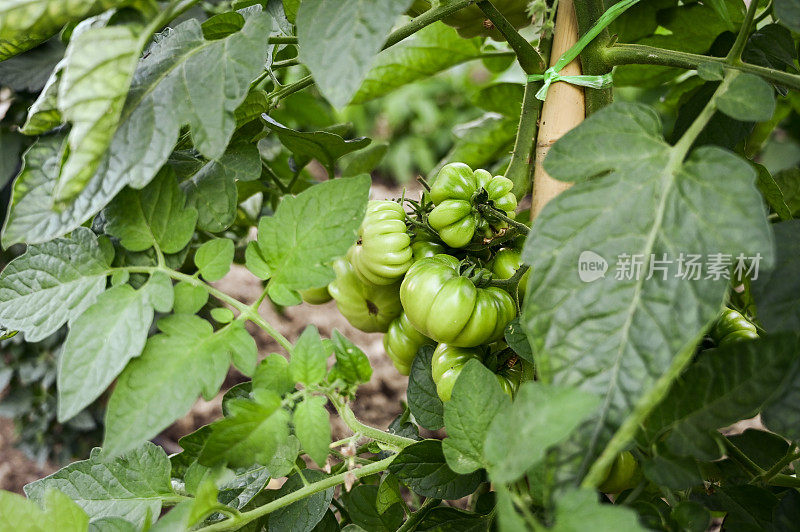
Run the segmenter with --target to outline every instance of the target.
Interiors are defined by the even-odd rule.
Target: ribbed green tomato
[[[400,317],[392,321],[387,332],[383,338],[383,344],[386,352],[392,361],[398,372],[404,375],[409,375],[411,365],[420,347],[434,343],[431,339],[418,332],[411,324],[404,312]]]
[[[328,291],[335,301],[340,312],[354,327],[366,332],[385,332],[388,328],[390,323],[403,312],[398,293],[398,284],[378,286],[365,283],[357,276],[352,265],[344,258],[339,258],[334,262],[333,267],[336,277],[328,286]]]
[[[642,473],[637,461],[630,451],[625,451],[617,456],[608,473],[603,481],[598,488],[602,493],[618,493],[634,487],[639,483],[642,477]]]
[[[474,203],[475,196],[483,189],[494,206],[512,218],[518,202],[512,191],[513,183],[507,178],[500,176],[493,176],[488,172],[481,169],[473,171],[469,166],[463,163],[451,163],[444,166],[439,172],[431,188],[430,196],[435,206],[428,216],[429,225],[438,232],[441,239],[448,245],[455,248],[463,247],[470,243],[477,231],[480,236],[490,237],[495,229],[505,227],[505,223],[489,223],[477,209]]]
[[[497,252],[490,265],[490,269],[496,278],[504,280],[512,277],[522,264],[521,253],[517,250],[509,248],[502,248]],[[522,277],[518,286],[520,299],[524,298],[525,293],[528,280],[530,273],[529,269]]]
[[[435,242],[418,238],[415,238],[411,245],[413,260],[415,262],[423,258],[432,257],[437,254],[445,253],[446,249],[442,244]]]
[[[442,401],[449,401],[456,381],[467,362],[474,358],[483,362],[483,348],[462,348],[440,343],[434,351],[432,358],[432,378],[436,386],[438,395]],[[521,361],[510,368],[507,367],[495,374],[503,392],[513,397],[519,387],[523,373]]]
[[[400,204],[390,201],[378,201],[374,200],[369,202],[364,219],[358,231],[359,240],[346,254],[359,277],[366,282],[376,285],[389,285],[398,281],[413,263],[410,236],[406,233],[405,212]]]
[[[400,298],[409,322],[419,331],[437,342],[459,347],[472,347],[502,339],[505,326],[516,316],[516,306],[512,297],[502,289],[494,287],[476,288],[472,281],[459,273],[459,261],[455,257],[440,254],[430,258],[424,258],[414,263],[407,273],[401,285]]]
[[[720,346],[726,345],[745,340],[757,339],[759,336],[756,327],[745,317],[741,313],[734,309],[726,308],[717,319],[709,332],[712,339]]]
[[[306,290],[301,290],[300,293],[302,300],[310,304],[318,305],[326,303],[332,300],[332,298],[326,286],[318,288],[314,288]]]
[[[505,40],[504,36],[490,24],[486,24],[486,18],[482,11],[475,5],[471,5],[441,20],[446,24],[456,28],[461,37],[470,38],[480,35],[487,36],[497,40]],[[527,0],[493,0],[492,4],[498,9],[515,28],[520,28],[530,23],[531,20],[527,13]],[[417,16],[431,8],[431,0],[415,0],[408,12],[411,16]]]

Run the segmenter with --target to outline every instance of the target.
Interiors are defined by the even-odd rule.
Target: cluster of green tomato
[[[444,23],[456,29],[462,38],[472,38],[478,36],[487,36],[497,40],[506,40],[499,30],[491,23],[477,6],[473,4],[441,19]],[[517,29],[530,23],[531,18],[528,13],[528,0],[494,0],[491,4]],[[415,0],[408,12],[410,16],[418,16],[432,7],[436,0]]]
[[[326,288],[304,292],[304,300],[318,304],[333,297],[339,310],[355,328],[369,332],[385,332],[384,348],[399,372],[407,376],[419,348],[425,345],[436,345],[432,361],[432,373],[440,399],[448,401],[454,384],[466,362],[475,357],[495,372],[504,391],[513,396],[521,381],[532,379],[532,367],[517,357],[503,341],[506,326],[518,313],[518,302],[511,290],[488,285],[492,279],[509,279],[521,265],[520,250],[491,243],[508,230],[507,224],[498,218],[488,219],[478,208],[479,203],[490,207],[513,219],[517,203],[510,180],[482,170],[474,170],[462,163],[452,163],[443,167],[421,202],[412,202],[415,212],[408,215],[401,204],[393,201],[370,201],[355,245],[333,264],[336,277]],[[528,280],[523,277],[520,287]]]

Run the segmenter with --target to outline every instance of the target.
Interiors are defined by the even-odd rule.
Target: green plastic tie
[[[556,63],[542,74],[528,75],[528,81],[543,81],[543,85],[535,96],[540,100],[545,101],[550,84],[559,81],[563,81],[571,84],[598,89],[606,88],[613,84],[612,73],[600,75],[571,75],[563,76],[559,74],[562,69],[576,58],[590,42],[627,9],[640,1],[638,0],[622,0],[606,10],[596,22],[576,43],[561,56]]]

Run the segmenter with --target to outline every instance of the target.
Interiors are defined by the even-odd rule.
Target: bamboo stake
[[[571,184],[555,180],[545,172],[542,163],[550,148],[558,139],[581,122],[585,116],[585,102],[583,88],[563,82],[555,82],[549,89],[546,100],[543,105],[535,155],[535,160],[531,216],[535,219],[547,203],[553,198],[571,186]],[[559,0],[550,59],[551,67],[578,39],[578,25],[572,0]],[[580,59],[575,59],[559,72],[564,75],[581,75]]]

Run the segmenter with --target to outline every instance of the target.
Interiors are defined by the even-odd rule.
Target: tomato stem
[[[477,205],[476,207],[481,213],[505,222],[515,230],[524,235],[526,235],[530,232],[530,228],[524,224],[516,221],[506,215],[501,211],[488,205]]]
[[[477,1],[477,6],[485,15],[506,39],[511,47],[515,51],[519,63],[525,73],[530,74],[541,73],[546,67],[544,59],[528,41],[518,33],[511,23],[495,7],[489,0]]]
[[[748,39],[755,14],[757,10],[759,2],[757,1],[751,1],[744,20],[737,35],[737,38],[725,59],[726,62],[730,64],[736,64],[741,63],[741,57]]]

